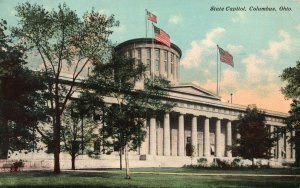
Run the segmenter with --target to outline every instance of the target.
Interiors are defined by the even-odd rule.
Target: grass
[[[277,187],[299,187],[300,183],[300,177],[260,177],[220,176],[190,176],[168,175],[146,174],[132,174],[133,178],[129,180],[124,179],[124,174],[117,170],[113,170],[110,172],[82,172],[78,171],[72,172],[64,172],[60,175],[55,175],[51,172],[47,171],[26,171],[15,173],[8,172],[0,173],[0,187],[68,187],[136,187],[247,187],[268,187],[272,188]],[[224,170],[205,170],[177,168],[145,168],[141,169],[133,169],[134,172],[141,171],[171,172],[198,173],[223,173]],[[271,169],[268,171],[263,170],[257,170],[257,173],[268,174],[273,170],[275,174],[283,171],[285,175],[290,173],[287,169]],[[243,170],[242,173],[250,173],[252,170]],[[238,171],[227,171],[227,173],[235,173]]]

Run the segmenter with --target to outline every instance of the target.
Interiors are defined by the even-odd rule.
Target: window
[[[164,62],[165,72],[168,73],[168,53],[165,49],[164,54]]]
[[[146,51],[146,64],[147,70],[150,70],[151,68],[151,48],[147,48]]]
[[[133,58],[133,50],[131,48],[128,53],[129,53],[129,58]]]
[[[172,52],[171,57],[171,71],[170,69],[172,75],[174,72],[174,55]]]
[[[155,51],[155,71],[159,72],[160,68],[159,70],[160,62],[160,51],[161,50],[157,49]]]
[[[140,65],[142,62],[141,57],[142,59],[142,53],[141,48],[138,48],[137,51],[137,61]]]

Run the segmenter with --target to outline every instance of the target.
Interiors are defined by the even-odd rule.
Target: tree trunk
[[[295,141],[294,145],[295,149],[295,166],[299,167],[300,165],[300,142],[299,140],[300,136],[300,132],[296,130],[295,133]]]
[[[254,158],[252,158],[252,169],[254,169]]]
[[[129,164],[128,153],[128,146],[126,143],[125,150],[125,158],[126,172],[126,177],[124,178],[128,179],[131,179],[130,174]]]
[[[75,159],[76,159],[75,155],[72,155],[71,158],[72,166],[72,170],[75,170]]]
[[[3,131],[1,141],[0,158],[1,159],[7,159],[8,155],[9,145],[9,134],[8,121],[1,118],[0,122],[2,125]]]
[[[123,149],[122,147],[119,151],[120,167],[120,170],[122,170],[122,153]]]
[[[54,173],[56,174],[60,174],[60,141],[61,123],[61,117],[59,112],[57,108],[56,110],[54,126],[53,142],[54,148]],[[55,104],[58,105],[58,104],[59,103]],[[58,108],[58,106],[55,107]]]

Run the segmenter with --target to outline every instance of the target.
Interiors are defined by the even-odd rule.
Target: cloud
[[[243,48],[243,46],[242,45],[238,45],[228,44],[226,50],[227,48],[227,52],[228,50],[231,54],[235,54],[240,53]]]
[[[267,49],[263,49],[262,52],[264,55],[272,57],[275,61],[279,57],[280,53],[290,51],[291,43],[291,38],[289,34],[285,31],[281,30],[280,32],[279,30],[279,37],[282,39],[279,41],[273,41],[269,42],[269,45]]]
[[[300,33],[300,22],[296,27],[296,28]],[[300,1],[300,0],[299,0],[299,1]]]
[[[102,14],[107,15],[111,14],[111,11],[107,9],[101,9],[97,11],[99,12],[98,13]]]
[[[239,72],[235,71],[231,69],[225,69],[223,72],[223,76],[220,83],[221,87],[225,89],[228,87],[239,87],[240,83],[239,78],[240,75]]]
[[[181,63],[185,68],[193,68],[198,66],[201,64],[204,52],[205,51],[208,53],[212,51],[208,48],[216,47],[216,42],[215,42],[219,35],[225,32],[225,29],[223,28],[217,27],[219,28],[216,28],[207,33],[206,34],[204,39],[202,40],[195,40],[191,42],[191,48],[187,50],[186,49],[185,55],[182,60]]]
[[[216,45],[215,41],[216,39],[220,34],[225,32],[225,30],[226,29],[220,27],[216,28],[212,30],[206,34],[206,38],[203,40],[202,39],[202,43],[205,47],[209,48],[217,46]]]
[[[121,23],[118,27],[114,27],[113,31],[116,33],[123,33],[127,31],[127,29],[126,25],[122,24]]]
[[[169,19],[169,23],[171,23],[177,25],[181,23],[182,23],[183,19],[181,15],[172,15]]]
[[[258,83],[260,82],[262,78],[263,70],[258,66],[265,64],[265,62],[261,59],[259,58],[255,55],[251,55],[242,60],[242,63],[245,64],[246,68],[246,76],[247,82],[254,84]]]
[[[300,0],[293,0],[296,2],[300,4]]]
[[[191,46],[192,46],[191,49],[190,49],[185,52],[185,56],[181,62],[181,66],[182,65],[186,68],[191,68],[196,67],[201,63],[201,59],[203,51],[203,49],[199,43],[195,41],[192,41]]]
[[[238,14],[237,12],[235,16],[231,18],[231,21],[235,23],[237,22],[241,22],[246,20],[245,19],[246,14],[243,12],[238,12]]]

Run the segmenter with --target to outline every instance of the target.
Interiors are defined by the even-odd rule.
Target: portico
[[[186,85],[181,88],[177,87],[170,91],[170,99],[173,103],[177,99],[177,104],[173,111],[162,114],[158,114],[149,118],[146,125],[147,130],[147,134],[145,142],[140,150],[140,155],[163,156],[177,156],[181,157],[190,155],[187,148],[188,144],[194,148],[193,153],[193,157],[205,157],[230,158],[235,157],[229,149],[239,136],[233,129],[237,126],[233,123],[238,117],[238,115],[244,111],[245,107],[222,102],[215,96],[210,93],[206,93],[200,87],[192,85]],[[293,150],[286,136],[279,140],[277,144],[272,151],[274,153],[277,160],[293,160]],[[285,125],[282,122],[284,116],[280,114],[274,114],[274,112],[266,112],[267,116],[267,125],[270,126],[270,131],[274,131],[274,128]],[[190,101],[184,101],[185,96]],[[205,93],[208,97],[203,97]],[[181,102],[178,100],[180,95]],[[189,99],[194,96],[193,100]],[[196,100],[198,94],[199,99]]]

